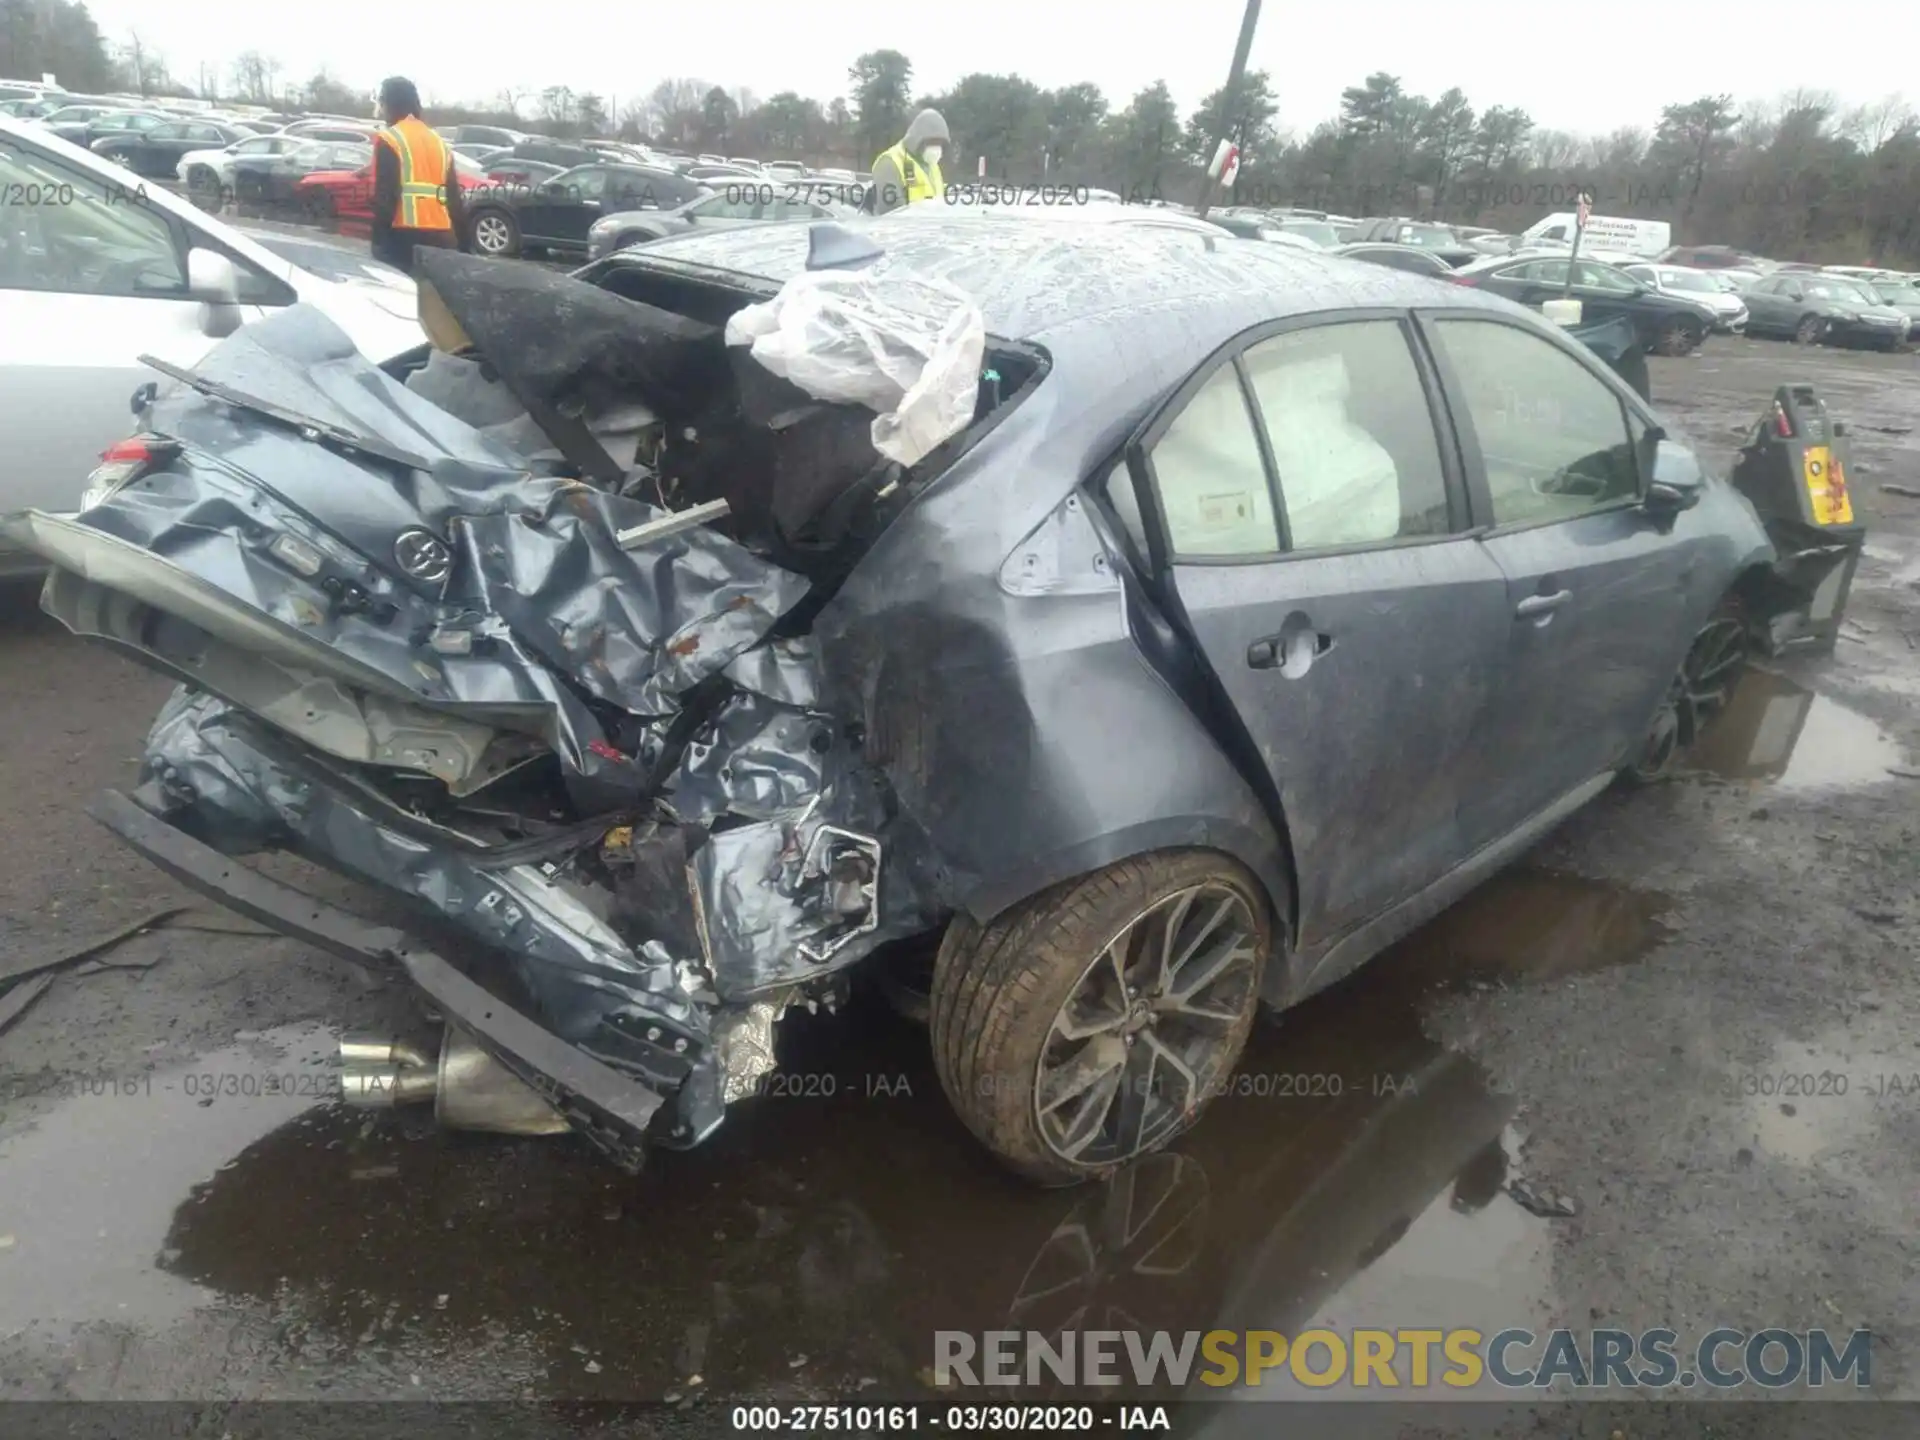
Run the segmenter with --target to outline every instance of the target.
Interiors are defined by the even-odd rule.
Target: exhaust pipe
[[[340,1044],[343,1099],[356,1108],[385,1109],[433,1100],[437,1120],[448,1128],[527,1136],[565,1133],[571,1129],[569,1122],[532,1088],[497,1061],[464,1032],[450,1025],[444,1026],[437,1064],[430,1064],[420,1051],[402,1041],[386,1039],[344,1039]]]

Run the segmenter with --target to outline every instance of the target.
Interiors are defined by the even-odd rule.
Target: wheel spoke
[[[1233,896],[1223,896],[1197,932],[1170,965],[1166,983],[1170,986],[1226,917],[1239,903]]]
[[[1178,1108],[1182,1113],[1197,1107],[1201,1083],[1199,1077],[1185,1059],[1163,1041],[1150,1028],[1140,1035],[1138,1048],[1143,1047],[1152,1052],[1156,1070],[1162,1066],[1178,1078],[1183,1092]]]
[[[1121,1081],[1113,1124],[1116,1158],[1126,1160],[1139,1155],[1144,1147],[1148,1108],[1154,1101],[1153,1086],[1158,1059],[1151,1046],[1137,1043],[1126,1053],[1128,1057],[1121,1073]]]
[[[1237,934],[1232,937],[1232,943],[1223,947],[1191,976],[1186,977],[1187,983],[1167,993],[1156,1008],[1210,1018],[1220,1018],[1219,1014],[1198,1003],[1199,997],[1221,979],[1232,967],[1241,962],[1251,962],[1254,952],[1243,936]]]
[[[1045,1116],[1094,1089],[1124,1068],[1127,1052],[1117,1037],[1103,1036],[1090,1041],[1065,1062],[1042,1076],[1039,1099],[1039,1112]]]
[[[1173,947],[1191,912],[1198,891],[1188,890],[1179,894],[1162,910],[1163,924],[1156,988],[1163,989],[1170,984],[1178,965],[1173,953]]]
[[[1062,1133],[1059,1146],[1061,1153],[1070,1158],[1077,1158],[1104,1134],[1117,1097],[1123,1096],[1126,1067],[1120,1064],[1102,1071],[1085,1091],[1085,1097],[1070,1123]]]

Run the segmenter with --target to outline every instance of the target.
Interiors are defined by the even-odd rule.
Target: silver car
[[[1621,266],[1624,272],[1659,292],[1693,302],[1707,309],[1713,315],[1715,333],[1740,334],[1745,332],[1749,319],[1748,307],[1738,294],[1726,288],[1710,273],[1679,266],[1644,263]]]

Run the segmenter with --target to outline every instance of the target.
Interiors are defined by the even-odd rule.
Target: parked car
[[[278,133],[318,141],[337,143],[371,143],[379,127],[371,121],[358,121],[334,118],[307,118],[287,123]]]
[[[170,180],[180,178],[178,164],[189,152],[232,146],[247,138],[247,133],[237,127],[206,120],[173,120],[142,130],[127,131],[95,140],[89,148],[145,178]]]
[[[702,161],[685,167],[681,172],[686,177],[715,187],[730,182],[762,182],[767,178],[758,171],[730,162],[715,163]]]
[[[1732,267],[1753,268],[1754,257],[1735,248],[1721,245],[1672,246],[1657,257],[1659,263],[1703,269],[1722,269]]]
[[[1357,241],[1412,245],[1431,250],[1452,266],[1457,267],[1482,258],[1482,251],[1460,240],[1449,226],[1397,217],[1371,220],[1363,223],[1360,232],[1349,241],[1343,239],[1342,244]]]
[[[181,156],[177,167],[189,197],[201,208],[217,214],[233,196],[235,162],[247,158],[262,159],[283,155],[312,143],[299,137],[280,134],[249,135],[221,149],[191,151]]]
[[[1298,236],[1309,241],[1320,248],[1330,250],[1338,248],[1340,244],[1338,228],[1323,220],[1288,217],[1280,217],[1273,222],[1275,228],[1284,233]]]
[[[311,141],[279,154],[239,157],[233,161],[233,202],[242,213],[297,213],[302,202],[301,179],[319,173],[353,172],[371,167],[372,147],[367,143]]]
[[[284,931],[405,971],[467,1057],[616,1159],[703,1142],[771,1068],[781,1013],[903,963],[889,939],[940,940],[929,1000],[932,1060],[958,1116],[1003,1164],[1042,1184],[1098,1178],[1182,1135],[1226,1086],[1262,1004],[1285,1008],[1334,982],[1510,861],[1621,776],[1664,773],[1682,735],[1723,703],[1754,626],[1737,604],[1773,555],[1753,509],[1584,348],[1496,296],[1377,267],[1330,288],[1332,258],[1078,224],[889,216],[844,227],[890,256],[883,285],[840,271],[816,296],[882,315],[905,275],[947,279],[967,301],[921,299],[930,330],[974,337],[955,362],[916,366],[968,402],[912,466],[825,455],[824,436],[868,437],[872,411],[819,405],[779,431],[754,426],[715,320],[807,278],[812,226],[693,232],[606,257],[577,278],[427,251],[421,273],[509,398],[585,397],[545,423],[600,477],[549,476],[429,402],[425,386],[355,361],[310,314],[290,312],[200,364],[201,385],[252,379],[290,413],[336,416],[344,441],[173,389],[146,416],[167,452],[78,518],[17,517],[7,524],[61,570],[47,608],[169,674],[191,646],[197,684],[162,710],[134,794],[101,796],[92,813],[179,880]],[[234,857],[283,846],[436,909],[462,940],[457,970],[421,934],[365,924]],[[613,492],[630,478],[577,440],[638,403],[661,417],[676,506],[728,499],[727,519],[703,524]],[[830,528],[778,518],[794,491],[744,474],[747,455],[794,456]],[[324,714],[274,703],[297,673]]]
[[[168,122],[170,118],[156,112],[88,104],[63,107],[39,122],[61,139],[89,148],[98,140],[110,137],[127,137]]]
[[[1698,273],[1706,274],[1720,282],[1724,287],[1735,293],[1743,291],[1745,287],[1763,278],[1763,272],[1749,267],[1741,266],[1701,269]]]
[[[565,173],[565,167],[538,161],[501,156],[493,159],[483,166],[482,182],[486,184],[532,186]]]
[[[1621,315],[1630,316],[1647,350],[1666,355],[1683,355],[1699,346],[1714,326],[1716,314],[1704,304],[1654,290],[1613,267],[1585,259],[1516,256],[1489,258],[1461,268],[1450,278],[1460,285],[1482,288],[1532,307],[1567,295],[1582,302],[1582,321],[1588,324]],[[1575,266],[1570,293],[1567,286],[1569,264]]]
[[[73,512],[101,451],[130,432],[129,397],[155,374],[138,362],[142,352],[189,366],[240,323],[304,302],[318,307],[366,354],[383,360],[421,343],[416,301],[343,284],[301,269],[159,186],[150,187],[139,205],[124,202],[138,177],[27,122],[0,117],[0,187],[27,188],[66,196],[60,205],[0,206],[0,437],[0,511],[29,506]],[[38,567],[17,553],[0,553],[0,571]]]
[[[1863,282],[1863,288],[1880,304],[1898,311],[1909,319],[1909,339],[1915,328],[1920,328],[1920,287],[1903,279],[1878,279]]]
[[[595,163],[580,166],[531,186],[504,185],[476,193],[468,217],[470,240],[476,252],[491,257],[513,257],[531,248],[581,256],[587,252],[591,225],[607,212],[679,207],[699,197],[705,190],[690,179],[661,168]]]
[[[666,236],[696,229],[737,227],[743,225],[848,218],[858,213],[850,206],[787,196],[785,186],[741,186],[736,193],[723,192],[701,196],[671,209],[642,209],[610,213],[593,222],[587,233],[587,257],[594,260],[609,252]]]
[[[1454,274],[1454,267],[1432,250],[1416,246],[1374,242],[1359,242],[1337,246],[1333,253],[1343,256],[1418,274],[1446,278]]]
[[[449,148],[455,152],[483,166],[494,157],[508,154],[510,147],[477,142],[460,142],[451,144]]]
[[[63,108],[67,102],[62,98],[22,98],[0,100],[0,113],[18,118],[31,119],[44,118]]]
[[[507,156],[498,157],[533,161],[557,166],[564,170],[583,165],[600,162],[601,158],[592,150],[582,145],[551,140],[538,137],[531,137],[513,145]]]
[[[1907,341],[1911,324],[1900,310],[1883,304],[1856,281],[1815,271],[1796,271],[1783,269],[1746,287],[1741,296],[1750,310],[1749,335],[1791,338],[1800,344],[1827,343],[1896,349]]]
[[[806,165],[797,161],[771,161],[764,168],[772,178],[784,180],[802,178],[810,173]]]
[[[504,127],[482,124],[463,124],[438,127],[438,133],[450,146],[477,145],[506,149],[527,141],[529,137],[522,132]]]
[[[1741,334],[1745,331],[1749,318],[1748,308],[1735,292],[1716,282],[1711,272],[1661,264],[1640,263],[1620,266],[1624,274],[1661,293],[1698,304],[1709,310],[1714,317],[1713,328],[1717,333]]]
[[[355,232],[370,224],[374,182],[372,157],[366,147],[339,147],[339,159],[355,161],[351,169],[341,165],[306,171],[293,177],[289,203],[299,214],[313,224],[329,228],[338,227]],[[464,197],[474,195],[489,184],[484,171],[476,164],[455,151],[453,168]]]

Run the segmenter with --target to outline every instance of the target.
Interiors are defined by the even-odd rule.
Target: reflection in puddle
[[[0,1259],[0,1335],[27,1325],[98,1319],[153,1323],[183,1313],[205,1295],[153,1265],[180,1197],[240,1151],[319,1101],[332,1037],[319,1027],[291,1027],[266,1033],[254,1042],[207,1054],[189,1067],[75,1079],[65,1099],[36,1124],[0,1141],[0,1231],[9,1232],[13,1242]],[[269,1076],[280,1079],[286,1093],[261,1095]]]
[[[1903,748],[1866,716],[1772,671],[1754,668],[1741,677],[1724,711],[1709,725],[1689,757],[1690,766],[1733,780],[1767,782],[1782,789],[1809,790],[1871,785],[1889,780],[1888,769],[1903,765]]]
[[[284,1362],[327,1363],[348,1387],[368,1368],[446,1376],[454,1356],[498,1386],[554,1398],[924,1396],[935,1330],[1166,1329],[1529,1324],[1551,1310],[1551,1222],[1524,1212],[1505,1192],[1515,1097],[1494,1091],[1476,1063],[1424,1034],[1420,1008],[1434,985],[1543,978],[1632,961],[1664,939],[1665,898],[1563,875],[1518,871],[1499,878],[1342,984],[1257,1030],[1243,1066],[1205,1121],[1176,1147],[1091,1188],[1039,1191],[1003,1173],[955,1121],[929,1065],[925,1032],[862,1000],[841,1016],[798,1016],[780,1040],[788,1070],[823,1078],[741,1106],[705,1148],[657,1156],[639,1177],[620,1176],[580,1143],[443,1133],[401,1117],[249,1108],[245,1126],[215,1126],[207,1111],[100,1111],[11,1141],[29,1189],[25,1211],[67,1255],[19,1293],[9,1272],[0,1306],[64,1300],[63,1314],[114,1321],[135,1280],[179,1307],[210,1291],[269,1312]],[[97,1252],[85,1236],[109,1207],[122,1225],[130,1191],[154,1208],[123,1244]]]

